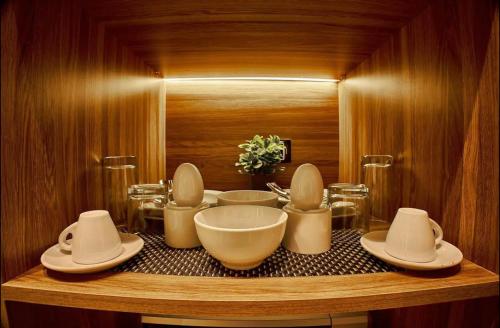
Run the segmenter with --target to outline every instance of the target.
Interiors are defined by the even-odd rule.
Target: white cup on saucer
[[[108,261],[120,255],[123,249],[119,234],[107,210],[95,210],[81,213],[78,221],[68,226],[59,236],[58,241],[60,249],[71,253],[73,262],[81,264],[94,264]],[[66,239],[70,233],[73,237],[70,244]]]
[[[434,220],[430,219],[427,212],[421,209],[409,208],[400,208],[397,213],[390,227],[386,237],[385,246],[385,252],[390,255],[401,260],[421,263],[434,261],[437,258],[436,247],[442,240],[443,236],[443,232],[441,228]]]

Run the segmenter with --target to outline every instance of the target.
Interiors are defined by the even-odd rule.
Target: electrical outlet
[[[282,163],[289,163],[291,162],[292,150],[292,143],[291,139],[282,139],[281,141],[284,143],[285,147],[285,151],[284,151]]]

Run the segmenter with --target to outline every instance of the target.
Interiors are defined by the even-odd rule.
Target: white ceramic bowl
[[[217,206],[234,205],[256,205],[273,207],[277,207],[278,199],[278,195],[272,192],[255,190],[234,190],[221,193],[217,195]]]
[[[270,207],[250,205],[230,205],[210,208],[196,214],[194,218],[198,237],[202,244],[209,254],[220,261],[225,267],[236,270],[246,270],[259,266],[262,261],[273,253],[279,246],[283,238],[286,228],[287,214],[282,210]]]

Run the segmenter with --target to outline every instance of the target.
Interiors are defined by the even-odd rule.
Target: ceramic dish
[[[238,270],[247,270],[258,266],[264,259],[272,254],[279,246],[284,236],[287,218],[287,214],[279,209],[264,206],[248,205],[229,205],[210,208],[197,213],[194,217],[197,234],[203,246],[209,254],[221,261],[222,264],[228,268]]]
[[[120,233],[120,237],[122,242],[122,246],[123,250],[119,256],[105,262],[94,264],[79,264],[72,261],[71,253],[60,250],[59,244],[54,245],[43,253],[41,257],[41,263],[47,268],[56,271],[68,273],[92,273],[106,270],[118,265],[126,261],[138,253],[144,247],[144,241],[137,235],[125,233]]]
[[[385,252],[385,241],[387,233],[387,229],[382,231],[373,231],[362,236],[360,242],[363,248],[372,255],[392,265],[403,268],[413,270],[434,270],[447,268],[460,264],[463,258],[461,251],[453,245],[443,240],[437,247],[437,257],[434,261],[421,263],[405,261],[394,257]]]
[[[222,191],[214,190],[206,190],[204,191],[204,195],[203,202],[204,202],[208,203],[210,207],[213,207],[217,205],[217,195],[221,193],[222,193]]]
[[[217,195],[217,206],[238,205],[256,205],[263,206],[276,207],[278,202],[278,195],[274,193],[269,191],[253,190],[234,190],[221,193]]]

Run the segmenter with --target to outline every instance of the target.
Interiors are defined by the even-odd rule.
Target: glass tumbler
[[[167,202],[167,186],[164,184],[137,184],[130,187],[128,191],[127,214],[127,231],[133,233],[139,232],[156,233],[163,233],[163,209]]]
[[[371,213],[371,219],[373,227],[378,226],[382,227],[387,226],[391,223],[396,209],[394,208],[396,195],[394,193],[395,189],[393,179],[393,157],[390,155],[364,155],[361,159],[361,183],[365,185],[370,190]]]
[[[369,231],[370,213],[370,201],[368,188],[362,184],[357,185],[348,183],[336,183],[328,185],[328,205],[332,211],[332,229],[355,229],[362,233],[365,233]]]
[[[102,162],[103,166],[104,182],[104,198],[106,211],[108,210],[113,221],[118,228],[125,228],[127,221],[127,209],[128,187],[134,184],[137,184],[138,178],[136,156],[110,156],[103,158]]]

